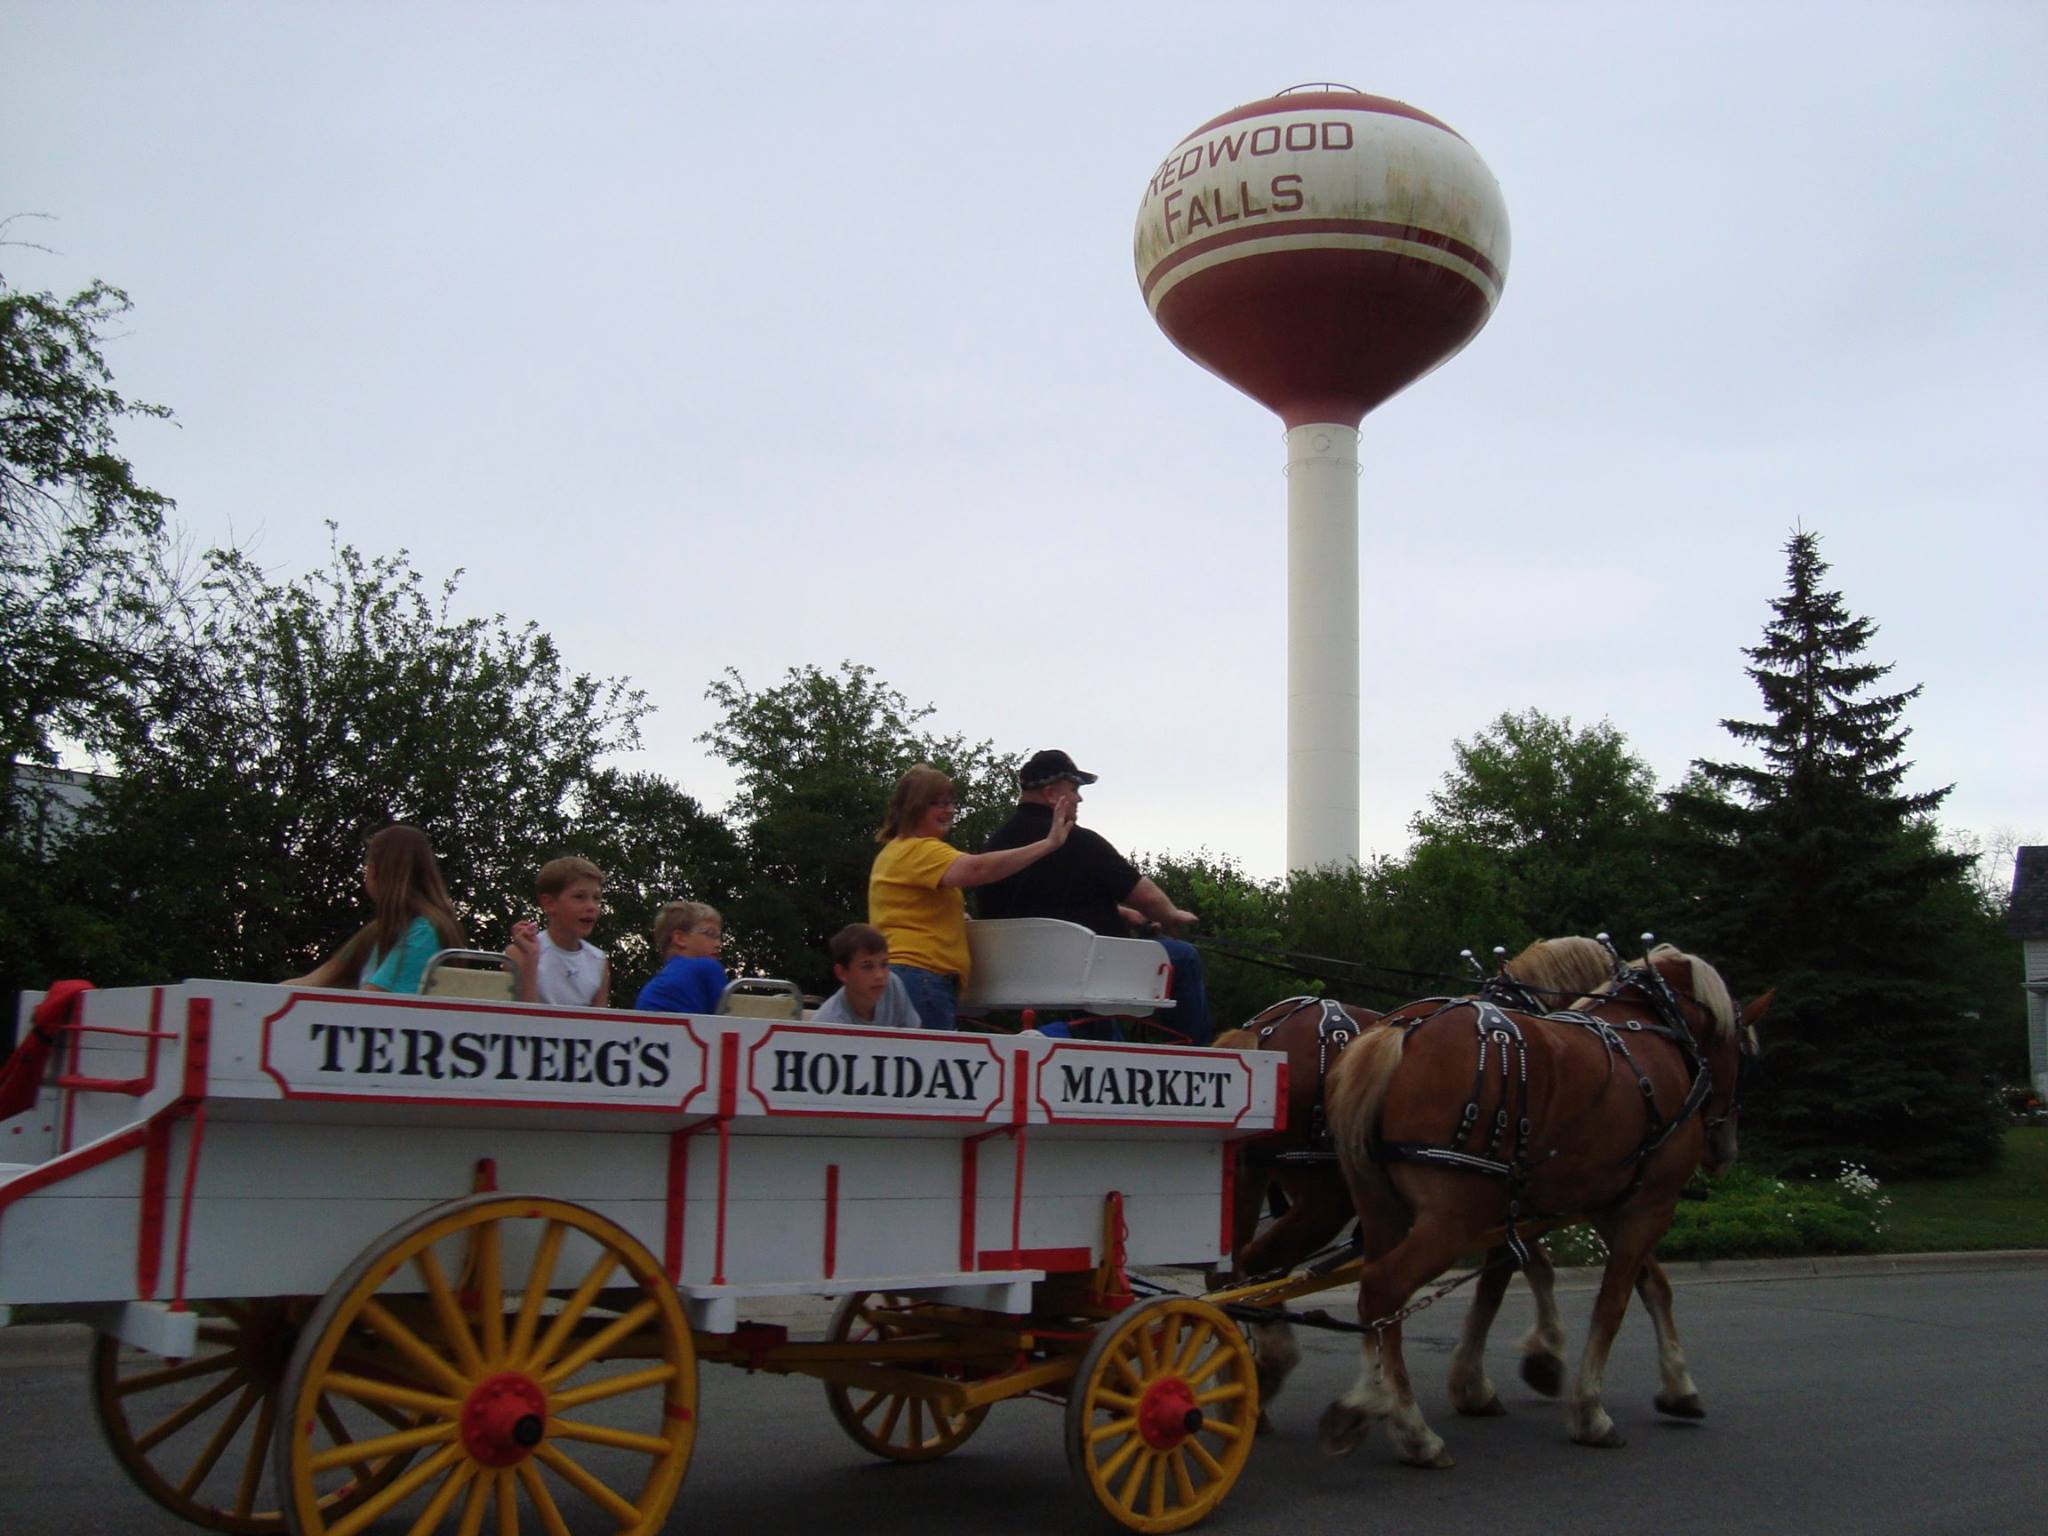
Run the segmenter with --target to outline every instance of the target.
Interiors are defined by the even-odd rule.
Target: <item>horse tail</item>
[[[1325,1107],[1341,1166],[1355,1191],[1364,1179],[1384,1180],[1373,1154],[1383,1103],[1404,1052],[1406,1031],[1395,1026],[1364,1029],[1358,1040],[1341,1054],[1325,1082]]]

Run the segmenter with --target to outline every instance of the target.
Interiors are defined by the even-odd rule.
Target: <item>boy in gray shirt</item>
[[[814,1015],[814,1021],[891,1028],[918,1028],[919,1018],[901,979],[890,970],[888,940],[879,930],[865,923],[852,923],[841,930],[829,941],[834,973],[841,986]]]

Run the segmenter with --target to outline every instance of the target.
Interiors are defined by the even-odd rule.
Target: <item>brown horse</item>
[[[1236,1176],[1232,1275],[1238,1280],[1287,1272],[1338,1238],[1356,1211],[1325,1126],[1325,1078],[1345,1049],[1384,1017],[1376,1011],[1317,998],[1296,997],[1268,1006],[1240,1029],[1219,1034],[1211,1044],[1228,1049],[1265,1049],[1286,1053],[1288,1098],[1284,1131],[1240,1147]],[[1523,1007],[1560,1007],[1610,980],[1615,957],[1603,942],[1579,936],[1533,942],[1504,965],[1484,990]],[[1301,1356],[1289,1325],[1281,1322],[1254,1325],[1253,1334],[1263,1404],[1270,1404]],[[1523,1345],[1532,1361],[1562,1352],[1562,1334],[1547,1284],[1548,1258],[1530,1272],[1540,1318]],[[1270,1188],[1277,1183],[1287,1208],[1262,1231],[1257,1228]],[[1509,1277],[1504,1266],[1486,1320],[1488,1325]],[[1483,1397],[1494,1405],[1466,1410],[1477,1413],[1500,1411],[1489,1382]],[[1524,1368],[1539,1387],[1541,1365]]]
[[[1721,978],[1706,962],[1661,945],[1640,964],[1580,1001],[1584,1023],[1504,1011],[1481,1000],[1415,1005],[1389,1015],[1341,1058],[1327,1086],[1328,1112],[1365,1240],[1358,1313],[1366,1325],[1362,1376],[1323,1416],[1322,1443],[1332,1455],[1350,1451],[1376,1418],[1385,1418],[1400,1457],[1419,1466],[1448,1467],[1452,1459],[1417,1407],[1404,1363],[1396,1314],[1414,1292],[1506,1222],[1554,1217],[1590,1219],[1610,1254],[1566,1412],[1573,1440],[1598,1447],[1623,1444],[1601,1402],[1602,1371],[1632,1287],[1640,1289],[1658,1327],[1663,1388],[1658,1410],[1686,1418],[1703,1414],[1671,1321],[1669,1286],[1650,1255],[1670,1223],[1680,1188],[1703,1161],[1712,1172],[1735,1157],[1735,1103],[1740,1055],[1754,1049],[1753,1026],[1769,1002],[1760,998],[1740,1018]],[[1453,1396],[1466,1411],[1490,1412],[1491,1385],[1471,1360]],[[1461,1354],[1481,1340],[1506,1281],[1504,1272],[1475,1302]],[[1546,1291],[1547,1259],[1531,1282]]]

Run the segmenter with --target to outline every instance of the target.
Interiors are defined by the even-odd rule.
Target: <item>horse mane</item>
[[[1209,1042],[1211,1048],[1236,1050],[1259,1049],[1264,1048],[1256,1031],[1249,1028],[1237,1028],[1216,1033]]]
[[[1615,964],[1611,951],[1598,940],[1574,935],[1533,942],[1502,967],[1505,976],[1540,995],[1555,998],[1561,1008],[1565,999],[1593,994],[1613,979]]]
[[[1690,969],[1690,984],[1686,989],[1709,1015],[1709,1037],[1716,1041],[1726,1040],[1736,1032],[1737,1010],[1725,981],[1708,962],[1666,943],[1656,945],[1639,964],[1648,968],[1660,960],[1683,961]],[[1618,983],[1612,979],[1578,1001],[1584,1004],[1611,993]]]

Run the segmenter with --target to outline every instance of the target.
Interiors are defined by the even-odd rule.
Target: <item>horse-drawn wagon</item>
[[[1227,1261],[1232,1243],[1234,1145],[1283,1123],[1286,1063],[1273,1054],[1018,1036],[851,1029],[790,1017],[668,1016],[204,981],[49,998],[41,1019],[56,1041],[27,1106],[0,1124],[0,1305],[48,1305],[95,1324],[92,1390],[113,1451],[148,1495],[198,1525],[236,1532],[563,1531],[589,1507],[622,1533],[659,1530],[677,1494],[695,1438],[700,1362],[812,1376],[855,1442],[893,1460],[929,1460],[963,1444],[996,1401],[1027,1395],[1064,1399],[1069,1462],[1093,1506],[1134,1531],[1179,1530],[1215,1508],[1244,1466],[1258,1409],[1254,1363],[1237,1323],[1196,1297],[1133,1297],[1131,1267]],[[978,924],[996,1000],[1129,1013],[1167,1006],[1156,945]],[[821,1340],[749,1316],[766,1298],[802,1292],[842,1298]]]

